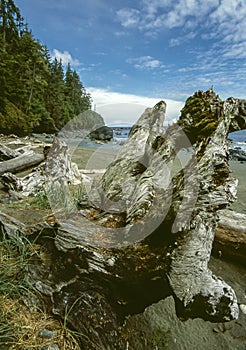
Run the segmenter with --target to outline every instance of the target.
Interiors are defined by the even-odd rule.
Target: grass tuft
[[[26,277],[26,269],[31,259],[34,255],[39,254],[36,245],[31,243],[24,237],[10,238],[2,231],[0,237],[1,238],[0,245],[0,350],[7,350],[39,349],[53,344],[57,344],[61,350],[79,350],[80,348],[76,335],[67,328],[65,324],[50,315],[44,311],[37,308],[28,306],[28,300],[31,294],[35,291]],[[56,332],[51,340],[40,336],[40,331],[46,329]]]

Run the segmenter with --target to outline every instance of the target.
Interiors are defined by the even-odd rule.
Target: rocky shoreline
[[[240,147],[233,147],[235,148],[230,148],[230,158],[228,159],[233,160],[237,160],[241,162],[246,162],[246,152]]]

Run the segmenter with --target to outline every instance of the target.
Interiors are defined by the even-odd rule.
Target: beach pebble
[[[55,337],[54,336],[58,333],[55,331],[51,331],[46,329],[42,329],[39,333],[39,336],[43,338],[51,339]]]
[[[213,328],[213,332],[216,333],[220,333],[220,330],[217,328]]]

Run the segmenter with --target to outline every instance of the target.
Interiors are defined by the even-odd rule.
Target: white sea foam
[[[246,152],[246,143],[244,142],[232,142],[231,147],[231,148],[236,149],[234,148],[239,148]]]

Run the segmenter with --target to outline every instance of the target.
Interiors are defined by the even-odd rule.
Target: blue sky
[[[198,89],[207,90],[212,84],[214,89],[222,98],[233,97],[245,98],[246,74],[246,0],[106,0],[14,0],[32,30],[34,37],[47,46],[52,55],[63,60],[64,66],[68,61],[76,69],[85,87],[91,94],[96,108],[103,116],[107,123],[132,123],[145,106],[151,106],[161,99],[167,100],[167,122],[177,117],[184,101]]]

